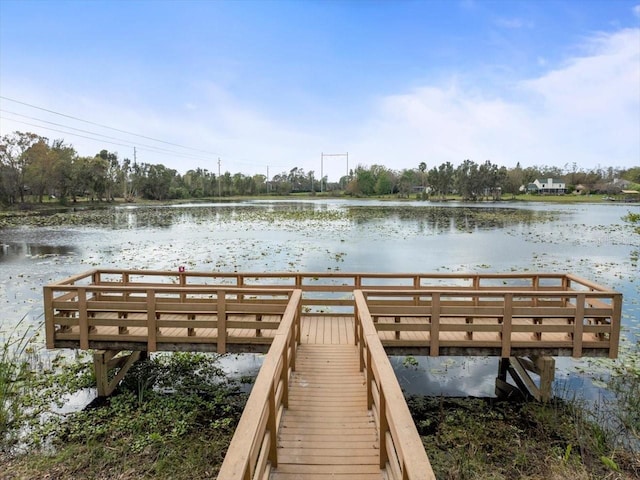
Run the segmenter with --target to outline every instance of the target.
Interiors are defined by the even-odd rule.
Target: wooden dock
[[[552,356],[617,356],[622,304],[622,294],[569,274],[470,274],[248,273],[160,272],[114,270],[93,270],[44,287],[46,337],[48,348],[93,349],[99,395],[109,395],[143,351],[268,352],[218,477],[222,480],[247,479],[367,479],[371,478],[425,480],[435,478],[387,355],[491,355],[501,357],[496,390],[509,391],[508,373],[520,388],[541,400],[549,399],[554,368]],[[539,376],[538,385],[529,375]]]

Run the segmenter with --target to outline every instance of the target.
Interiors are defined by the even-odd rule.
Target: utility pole
[[[321,187],[321,194],[323,191],[323,176],[324,178],[323,171],[323,165],[324,153],[321,152],[321,177],[320,181]]]
[[[324,180],[323,165],[324,157],[346,157],[347,169],[347,175],[349,174],[348,167],[348,152],[346,153],[327,154],[321,153],[321,180],[320,178],[321,186],[321,192],[324,191],[323,188]]]
[[[346,175],[348,179],[349,173],[349,155],[347,151],[346,154]]]
[[[220,171],[221,161],[219,157],[218,158],[218,188],[219,198],[221,198],[221,169]]]

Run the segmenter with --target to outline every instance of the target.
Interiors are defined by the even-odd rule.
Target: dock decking
[[[353,480],[355,475],[362,480],[383,479],[379,464],[379,444],[374,417],[367,407],[365,376],[359,367],[358,351],[354,344],[319,344],[305,343],[300,345],[297,353],[296,368],[290,381],[288,408],[283,412],[278,438],[278,466],[271,474],[271,479],[282,480],[328,477],[338,480]]]

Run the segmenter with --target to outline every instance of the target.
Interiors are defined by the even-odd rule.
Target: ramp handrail
[[[258,375],[225,457],[217,478],[221,480],[268,480],[271,468],[277,468],[277,436],[283,409],[288,407],[288,393],[290,373],[295,370],[296,353],[300,332],[301,289],[293,292],[273,341]]]
[[[382,345],[370,314],[362,291],[354,290],[355,304],[356,342],[359,348],[360,369],[365,372],[367,391],[367,407],[373,411],[377,426],[380,445],[380,468],[385,469],[390,480],[435,480],[435,476],[394,372]]]

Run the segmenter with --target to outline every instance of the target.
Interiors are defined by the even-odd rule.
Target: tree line
[[[625,169],[611,167],[584,171],[573,163],[562,168],[553,166],[516,167],[512,168],[497,165],[488,160],[480,164],[467,159],[456,167],[449,161],[428,169],[426,162],[421,162],[417,167],[397,171],[381,165],[359,165],[337,182],[328,182],[326,177],[317,179],[314,172],[295,167],[269,178],[261,174],[249,176],[242,173],[216,175],[207,169],[197,168],[182,174],[161,164],[141,163],[125,158],[121,160],[116,153],[102,150],[93,157],[79,156],[73,146],[61,140],[53,140],[28,132],[16,132],[0,137],[0,203],[10,205],[32,201],[43,202],[45,198],[55,198],[64,204],[77,201],[78,197],[87,197],[96,201],[111,201],[118,197],[130,201],[136,198],[156,200],[266,195],[285,195],[302,192],[313,194],[317,192],[343,193],[352,196],[395,195],[406,197],[414,194],[424,197],[442,198],[454,193],[467,200],[498,199],[505,194],[516,196],[522,187],[538,178],[562,178],[570,188],[580,184],[588,191],[602,193],[616,193],[614,179],[623,178],[634,183],[640,183],[640,167]]]

